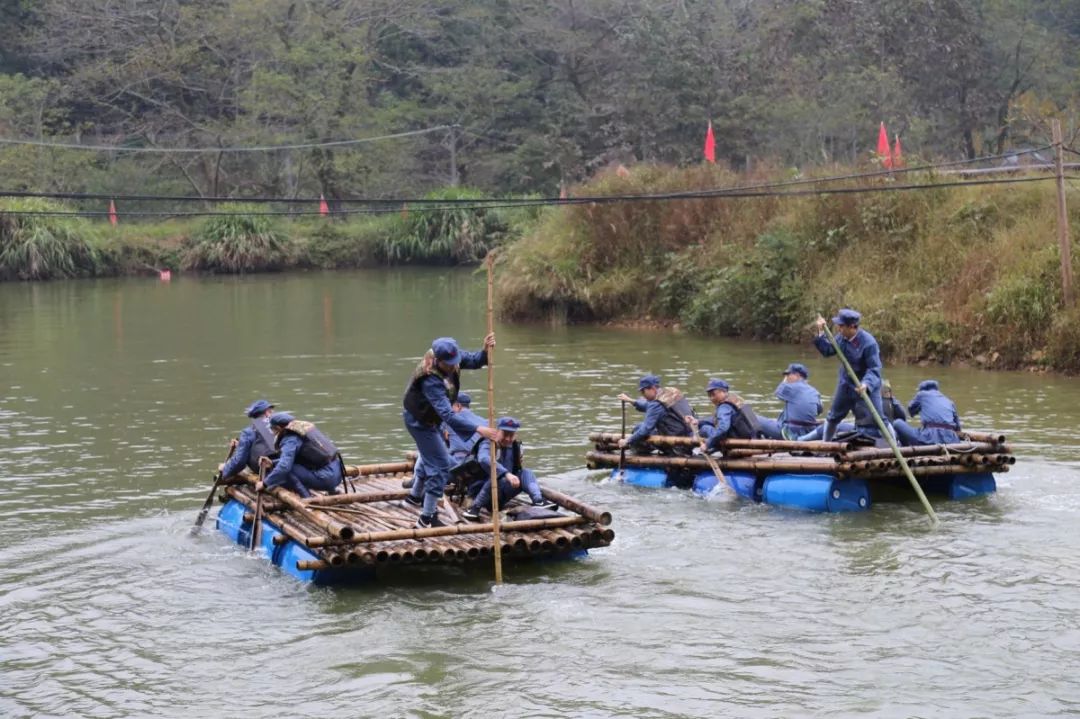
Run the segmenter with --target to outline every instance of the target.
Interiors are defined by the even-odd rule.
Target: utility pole
[[[452,187],[457,187],[459,184],[459,173],[458,169],[456,148],[457,136],[456,132],[457,126],[455,125],[450,127],[448,136],[448,140],[450,155],[450,171],[449,182]]]
[[[1071,245],[1066,204],[1066,198],[1064,177],[1063,140],[1061,125],[1059,119],[1052,119],[1052,139],[1055,150],[1055,161],[1057,196],[1057,225],[1062,277],[1063,304],[1067,309],[1073,305],[1071,250]]]

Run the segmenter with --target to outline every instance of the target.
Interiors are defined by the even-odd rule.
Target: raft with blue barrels
[[[443,564],[464,565],[490,557],[494,552],[494,526],[489,523],[468,523],[461,518],[461,499],[451,486],[439,507],[439,517],[447,526],[422,529],[414,528],[420,511],[403,502],[414,463],[410,461],[346,467],[345,491],[334,494],[316,493],[306,500],[281,487],[257,494],[254,487],[259,478],[247,470],[225,481],[217,521],[218,530],[240,545],[259,551],[282,571],[298,579],[321,585],[372,581],[380,569],[398,565]],[[544,497],[557,506],[554,510],[540,510],[515,499],[506,505],[499,535],[501,556],[508,560],[582,557],[591,548],[608,546],[614,539],[610,513],[590,507],[564,493],[544,488]]]
[[[817,512],[866,511],[874,502],[911,500],[916,496],[893,450],[854,442],[803,442],[757,439],[727,439],[713,458],[723,478],[723,485],[706,456],[691,454],[698,442],[690,437],[651,436],[635,451],[619,452],[620,435],[599,432],[588,437],[597,447],[585,455],[589,469],[611,468],[611,478],[631,485],[651,488],[680,487],[705,496],[727,491],[754,502]],[[966,433],[960,443],[899,448],[917,482],[926,494],[959,500],[996,492],[995,474],[1008,471],[1015,460],[1004,436],[981,433]]]

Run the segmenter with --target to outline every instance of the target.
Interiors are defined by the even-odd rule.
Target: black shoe
[[[423,500],[415,498],[411,495],[408,495],[401,501],[400,506],[404,508],[415,508],[420,509],[423,505]]]
[[[554,509],[558,506],[555,502],[542,498],[537,499],[532,499],[532,506],[535,507],[547,509]]]
[[[442,527],[447,526],[439,519],[437,515],[429,515],[421,514],[418,519],[414,527],[418,529],[423,529],[435,527]]]
[[[475,504],[462,512],[462,517],[467,520],[475,522],[480,520],[481,516],[479,507]]]

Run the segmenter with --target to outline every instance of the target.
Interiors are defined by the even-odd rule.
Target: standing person
[[[904,408],[896,399],[893,393],[890,380],[883,378],[881,387],[882,407],[882,418],[886,425],[891,424],[898,419],[907,421],[908,416]]]
[[[439,427],[444,423],[454,431],[463,434],[479,433],[483,438],[496,439],[496,431],[454,411],[451,404],[458,399],[460,384],[459,369],[479,369],[487,364],[487,351],[495,346],[494,333],[485,336],[483,348],[480,352],[462,352],[453,338],[444,337],[435,340],[414,371],[403,398],[403,418],[406,429],[415,441],[425,475],[423,483],[414,482],[414,489],[423,491],[420,516],[416,524],[417,529],[443,525],[437,516],[437,505],[449,480],[453,461]]]
[[[893,426],[901,443],[905,445],[946,444],[960,442],[958,433],[961,429],[961,423],[954,402],[940,391],[937,380],[925,380],[919,384],[917,392],[907,407],[912,416],[920,416],[921,426],[917,431],[905,420],[895,420]]]
[[[222,477],[232,477],[246,466],[253,472],[258,473],[258,459],[263,456],[276,456],[275,443],[275,436],[270,429],[269,418],[275,405],[271,404],[266,399],[258,399],[244,411],[252,422],[240,432],[237,446],[231,457],[218,467]]]
[[[458,464],[466,460],[470,454],[472,447],[479,439],[474,432],[464,433],[454,429],[444,422],[440,427],[440,433],[444,437],[454,464]],[[424,486],[428,473],[421,458],[419,456],[414,463],[413,477],[405,480],[405,486],[411,490],[410,495],[403,501],[416,508],[422,507]],[[451,405],[454,414],[460,414],[462,418],[479,426],[487,426],[487,421],[471,411],[471,396],[462,390]]]
[[[281,486],[291,490],[303,498],[311,497],[310,489],[333,492],[344,477],[344,469],[340,454],[333,442],[312,423],[295,419],[290,413],[280,412],[272,415],[269,422],[271,429],[276,436],[275,448],[281,453],[272,471],[261,481],[256,484],[256,490]]]
[[[617,396],[623,402],[631,402],[638,411],[645,412],[645,419],[635,428],[631,437],[620,439],[620,447],[638,445],[651,435],[676,436],[691,436],[692,430],[684,418],[693,414],[692,408],[679,389],[672,387],[661,388],[661,381],[658,376],[650,374],[639,379],[639,388],[642,398],[635,400],[624,393]]]
[[[548,508],[556,506],[543,498],[540,486],[533,472],[523,467],[521,442],[516,437],[522,426],[514,417],[502,417],[497,421],[496,450],[496,474],[499,491],[499,507],[503,506],[521,491],[525,491],[529,496],[533,506]],[[491,506],[491,464],[490,439],[480,439],[471,452],[483,470],[483,476],[479,476],[469,485],[468,492],[473,498],[472,505],[461,515],[466,519],[473,521],[479,520],[481,511]]]
[[[725,380],[713,378],[708,381],[706,389],[710,401],[716,408],[713,418],[699,421],[696,417],[686,416],[686,422],[691,425],[706,442],[706,451],[713,452],[719,450],[719,442],[728,438],[753,439],[759,438],[762,434],[761,424],[749,403],[730,391],[729,385]]]
[[[882,411],[880,390],[882,365],[877,340],[868,332],[860,328],[861,313],[845,307],[831,320],[838,329],[834,338],[857,376],[858,382],[853,382],[842,363],[839,369],[838,380],[822,437],[823,441],[832,441],[840,423],[857,404],[863,402],[860,395],[867,393],[879,415]],[[837,352],[825,335],[826,320],[819,316],[816,321],[817,333],[813,344],[824,357],[834,356]]]
[[[777,420],[760,419],[762,433],[770,439],[797,440],[818,426],[817,418],[823,410],[820,393],[808,383],[809,370],[802,363],[790,363],[783,372],[783,379],[773,394],[784,403],[784,408]]]

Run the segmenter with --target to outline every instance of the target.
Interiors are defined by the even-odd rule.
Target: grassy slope
[[[535,231],[511,247],[504,258],[498,290],[503,311],[513,318],[553,317],[573,321],[597,321],[641,318],[676,322],[701,333],[795,341],[805,336],[805,325],[816,315],[846,304],[859,309],[891,358],[909,361],[969,361],[996,367],[1040,366],[1080,371],[1080,312],[1060,310],[1060,286],[1053,182],[812,197],[719,199],[578,206],[550,210]],[[578,195],[652,193],[748,183],[712,166],[678,170],[644,167],[627,177],[607,176],[580,190]],[[1080,195],[1070,192],[1073,238],[1080,227]]]

